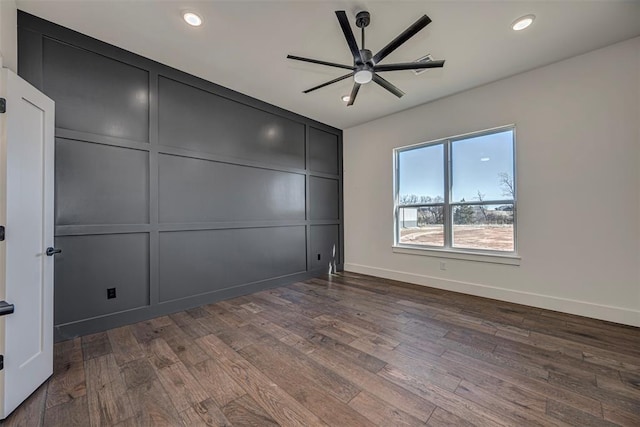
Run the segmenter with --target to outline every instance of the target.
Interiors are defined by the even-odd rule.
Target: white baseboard
[[[473,283],[445,279],[381,268],[349,263],[344,263],[344,270],[352,272],[441,289],[520,304],[572,314],[634,326],[640,327],[640,310],[635,310],[612,306],[596,304],[588,302],[526,292],[512,290]]]

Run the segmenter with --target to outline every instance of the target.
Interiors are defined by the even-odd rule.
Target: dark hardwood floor
[[[56,344],[54,376],[8,419],[4,425],[37,426],[114,425],[123,426],[197,425],[312,426],[387,426],[600,425],[640,426],[640,329],[549,311],[343,272],[326,280],[315,279]]]

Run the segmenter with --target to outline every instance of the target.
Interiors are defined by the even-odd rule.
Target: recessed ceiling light
[[[186,12],[183,14],[183,18],[189,25],[197,27],[201,25],[202,23],[202,18],[198,15],[192,12]]]
[[[343,102],[349,102],[350,98],[350,95],[343,95],[341,98]]]
[[[481,157],[480,160],[482,162],[486,162],[490,160],[490,157]]]
[[[535,15],[531,14],[520,17],[512,23],[512,29],[515,31],[520,31],[525,29],[529,27],[533,22],[535,18]]]

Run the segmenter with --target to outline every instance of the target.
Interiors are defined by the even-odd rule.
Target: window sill
[[[394,253],[434,257],[439,258],[443,258],[456,259],[468,261],[510,265],[519,266],[521,261],[521,257],[514,254],[493,254],[479,253],[467,251],[446,249],[420,248],[405,246],[393,246],[392,249]]]

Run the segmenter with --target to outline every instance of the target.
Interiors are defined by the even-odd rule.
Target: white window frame
[[[393,216],[394,224],[394,240],[393,251],[397,253],[432,256],[443,258],[451,258],[483,262],[491,262],[503,264],[519,265],[520,258],[518,254],[517,223],[516,134],[516,126],[513,124],[454,136],[393,149],[393,170],[394,182],[393,188],[394,212]],[[507,131],[513,131],[513,168],[512,175],[513,179],[514,195],[513,199],[489,200],[466,202],[451,202],[451,196],[453,187],[452,178],[452,168],[451,145],[457,141],[498,133]],[[467,248],[456,248],[452,246],[453,238],[453,210],[456,206],[469,205],[473,206],[484,205],[503,205],[506,204],[513,204],[514,251],[503,251]],[[398,159],[401,152],[436,145],[442,145],[444,150],[444,201],[440,203],[424,203],[400,206],[399,199],[399,180],[400,172]],[[444,219],[444,246],[435,246],[400,243],[400,232],[398,219],[400,208],[413,207],[428,207],[431,206],[442,206]]]

